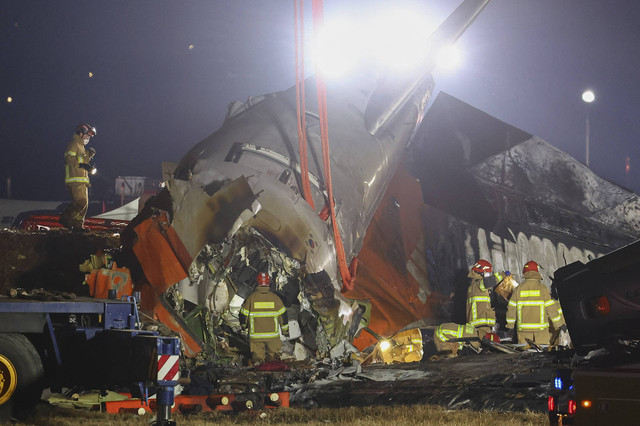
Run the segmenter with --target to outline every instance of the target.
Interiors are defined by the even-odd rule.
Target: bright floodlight
[[[595,99],[595,95],[593,91],[591,90],[587,90],[583,92],[582,96],[582,100],[587,103],[590,103],[594,101]]]
[[[429,22],[423,17],[409,10],[381,14],[375,19],[371,23],[363,32],[368,35],[367,39],[373,44],[368,48],[372,49],[373,55],[379,64],[397,71],[405,71],[413,68],[423,62],[428,38],[435,28],[433,24]]]
[[[396,71],[407,71],[424,62],[428,37],[434,29],[434,25],[414,11],[406,11],[393,11],[381,14],[375,17],[367,17],[359,16],[353,19],[344,19],[340,21],[325,22],[324,28],[318,36],[314,57],[319,70],[328,76],[337,76],[346,74],[357,66],[364,66],[390,69]]]
[[[441,49],[438,54],[437,60],[437,64],[440,69],[450,71],[456,69],[460,65],[461,61],[461,54],[459,48],[455,45],[450,45]]]
[[[328,76],[338,76],[349,72],[353,67],[358,58],[358,49],[360,44],[359,35],[356,28],[349,27],[349,23],[342,21],[336,21],[334,22],[325,24],[317,39],[317,43],[314,56],[317,65],[321,72]]]

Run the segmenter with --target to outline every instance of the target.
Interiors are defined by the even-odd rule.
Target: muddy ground
[[[392,422],[396,424],[480,425],[515,424],[543,425],[548,423],[546,402],[556,364],[555,357],[547,353],[526,352],[515,354],[488,353],[420,363],[365,366],[344,366],[337,368],[318,366],[312,368],[293,364],[289,372],[257,372],[250,368],[236,369],[213,367],[207,377],[213,378],[212,384],[215,393],[235,387],[238,392],[242,386],[252,387],[259,384],[268,384],[272,391],[289,391],[291,408],[277,408],[257,407],[253,410],[227,414],[213,412],[190,415],[175,414],[178,424],[193,425],[214,423],[235,424],[259,423],[280,424],[324,424],[328,423],[382,425]],[[24,421],[28,424],[147,424],[153,415],[149,414],[141,417],[90,412],[86,409],[72,410],[41,404],[33,416]]]

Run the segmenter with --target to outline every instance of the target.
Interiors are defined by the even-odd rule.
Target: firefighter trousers
[[[86,184],[82,183],[74,183],[67,186],[72,198],[72,202],[66,207],[61,216],[61,223],[66,227],[71,228],[82,228],[83,226],[88,207],[88,188]]]
[[[252,356],[252,360],[255,365],[266,361],[273,361],[279,359],[279,355],[281,348],[281,341],[279,337],[276,338],[256,340],[250,340],[250,349]]]
[[[538,344],[549,345],[550,343],[550,334],[548,328],[543,330],[527,331],[522,331],[520,329],[517,333],[518,341],[519,344],[523,343],[527,343],[526,339],[529,339]]]

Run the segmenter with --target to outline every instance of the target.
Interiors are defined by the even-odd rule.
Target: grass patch
[[[523,425],[548,425],[548,418],[546,413],[523,412],[523,413],[489,411],[478,412],[467,410],[450,411],[438,406],[425,405],[397,406],[381,406],[307,409],[299,408],[289,408],[249,411],[231,415],[218,412],[185,416],[177,414],[173,416],[179,426],[205,426],[213,423],[226,425],[237,424],[258,424],[281,425],[303,424],[308,425],[325,425],[329,424],[378,426],[423,424],[438,425],[510,426],[514,424]],[[81,410],[65,409],[54,407],[39,410],[33,417],[26,420],[24,424],[60,426],[83,425],[87,426],[110,425],[133,425],[148,426],[152,416],[117,415]]]

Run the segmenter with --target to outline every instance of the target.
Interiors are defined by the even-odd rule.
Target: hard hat
[[[534,261],[529,261],[524,265],[522,273],[524,273],[523,274],[529,271],[534,271],[539,272],[539,265]]]
[[[492,267],[491,263],[483,259],[479,259],[473,266],[471,270],[478,273],[483,276],[487,276],[491,274],[492,272]]]
[[[76,128],[74,133],[82,135],[87,134],[92,137],[96,135],[98,133],[97,132],[96,128],[90,125],[85,123],[80,123]]]
[[[262,286],[267,287],[270,285],[270,278],[268,274],[263,272],[257,275],[257,282],[258,286]]]

